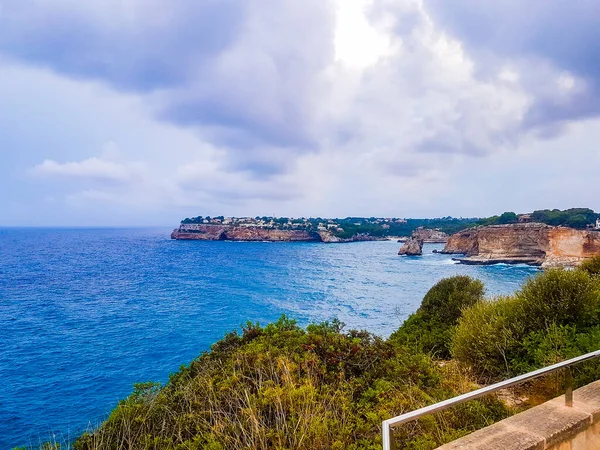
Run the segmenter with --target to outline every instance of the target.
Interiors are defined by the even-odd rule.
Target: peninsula
[[[171,234],[171,239],[184,240],[219,240],[242,241],[276,241],[337,243],[363,241],[386,240],[392,237],[411,235],[411,233],[429,233],[425,238],[425,242],[437,242],[448,237],[446,232],[455,232],[475,224],[475,219],[458,219],[449,217],[438,219],[422,219],[349,217],[341,219],[268,217],[208,217],[199,216],[182,220],[179,226]],[[437,229],[424,231],[424,227]]]

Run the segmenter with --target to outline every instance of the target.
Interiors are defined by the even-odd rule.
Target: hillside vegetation
[[[542,223],[553,226],[564,226],[579,229],[584,229],[590,225],[594,225],[596,221],[600,216],[592,210],[588,208],[572,208],[565,210],[554,209],[552,210],[537,210],[530,214],[531,221]],[[499,216],[497,215],[490,217],[477,220],[477,225],[494,225],[516,223],[518,222],[518,215],[513,212],[504,212]]]
[[[513,296],[485,300],[483,283],[463,275],[439,281],[426,295],[420,307],[387,341],[365,331],[346,331],[340,322],[313,324],[304,329],[286,317],[264,327],[249,323],[238,332],[230,333],[205,353],[171,376],[167,384],[139,383],[129,397],[121,401],[104,423],[79,438],[74,445],[78,450],[125,449],[381,449],[381,420],[475,389],[480,385],[511,376],[600,348],[600,257],[573,271],[550,270],[531,279]],[[399,449],[431,449],[560,393],[561,373],[508,394],[520,402],[506,402],[494,396],[473,401],[400,428],[395,435]],[[581,384],[600,378],[598,363],[586,363],[576,370],[576,383]]]

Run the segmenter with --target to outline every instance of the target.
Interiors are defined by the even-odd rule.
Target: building
[[[596,229],[600,229],[600,219],[599,217],[596,221],[595,228]]]
[[[528,223],[532,222],[533,218],[532,220],[531,214],[522,214],[518,216],[518,223]]]

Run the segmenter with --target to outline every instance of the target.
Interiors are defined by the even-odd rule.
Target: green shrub
[[[452,339],[451,352],[454,357],[473,368],[477,375],[498,378],[526,372],[596,349],[600,346],[596,330],[600,309],[600,298],[599,281],[582,270],[571,271],[554,269],[539,274],[526,282],[522,289],[513,296],[498,299],[491,302],[480,302],[464,311]]]
[[[582,270],[571,271],[560,269],[553,269],[544,272],[526,282],[521,290],[517,295],[522,299],[522,306],[529,332],[545,329],[554,323],[561,325],[570,325],[587,326],[597,323],[600,304],[600,293],[597,282],[591,278],[589,274]]]
[[[468,276],[455,276],[441,280],[430,289],[425,296],[418,311],[422,313],[425,320],[434,319],[443,323],[456,324],[464,308],[471,306],[483,299],[485,291],[483,283]]]
[[[492,301],[480,302],[465,310],[452,337],[451,352],[456,359],[468,365],[480,376],[504,377],[511,375],[511,361],[515,354],[519,352],[520,340],[523,334],[523,326],[520,299],[512,297],[501,297]]]
[[[443,279],[436,284],[428,291],[416,313],[412,314],[389,339],[410,344],[418,350],[431,353],[439,357],[446,358],[450,357],[450,343],[454,328],[460,318],[462,310],[482,301],[484,296],[484,285],[479,281],[467,276],[456,276]]]
[[[175,375],[162,387],[152,383],[137,384],[133,394],[119,403],[108,419],[97,429],[80,436],[74,447],[79,450],[127,449],[204,449],[221,450],[237,448],[256,449],[326,449],[373,450],[381,448],[381,420],[457,395],[473,388],[467,373],[451,361],[441,367],[427,355],[413,352],[396,342],[387,341],[363,331],[345,331],[339,321],[309,326],[304,330],[285,317],[265,328],[249,323],[240,334],[232,333]],[[452,411],[410,428],[410,432],[396,436],[399,448],[417,449],[434,448],[451,439],[506,416],[506,410],[498,400],[489,399]]]
[[[596,256],[585,261],[579,266],[579,270],[585,271],[592,276],[596,276],[600,275],[600,256]]]

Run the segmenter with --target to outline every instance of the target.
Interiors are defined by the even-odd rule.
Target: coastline
[[[310,242],[333,243],[343,243],[373,241],[385,241],[390,240],[389,237],[381,237],[373,236],[367,233],[358,233],[348,238],[341,238],[329,231],[287,230],[258,227],[248,227],[224,225],[216,225],[209,224],[205,225],[195,225],[193,228],[183,225],[178,228],[173,230],[171,234],[171,239],[178,240],[232,241],[243,242]]]

